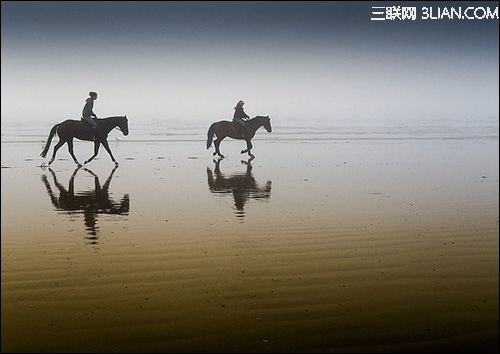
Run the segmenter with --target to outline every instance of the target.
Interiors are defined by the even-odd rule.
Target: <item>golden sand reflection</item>
[[[121,166],[115,170],[106,155],[76,171],[72,159],[60,160],[51,170],[40,168],[38,159],[26,160],[38,145],[2,144],[2,352],[341,352],[498,352],[498,140],[432,140],[415,140],[271,143],[261,142],[256,159],[241,161],[238,142],[228,143],[228,157],[214,161],[211,151],[201,150],[204,142],[121,143],[114,147]],[[85,212],[90,204],[94,222],[86,225]]]

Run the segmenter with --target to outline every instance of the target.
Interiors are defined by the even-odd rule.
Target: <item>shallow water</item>
[[[275,126],[271,135],[259,130],[254,141],[255,160],[240,154],[242,142],[226,140],[220,146],[226,158],[215,161],[205,146],[206,131],[202,127],[179,124],[168,129],[152,129],[155,121],[124,137],[118,131],[111,133],[111,148],[120,165],[116,169],[104,150],[87,166],[77,169],[64,146],[50,168],[41,166],[45,160],[38,156],[50,127],[37,128],[21,137],[15,125],[2,130],[2,352],[427,352],[498,352],[498,131],[490,127],[460,128],[413,127],[409,129],[385,127],[328,128],[320,125],[309,129]],[[75,143],[75,153],[82,161],[93,153],[91,143]]]

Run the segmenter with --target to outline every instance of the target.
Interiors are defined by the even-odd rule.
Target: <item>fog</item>
[[[372,6],[386,5],[367,2],[29,2],[1,1],[1,122],[46,123],[50,125],[68,118],[78,119],[89,91],[96,91],[100,95],[93,108],[98,116],[126,115],[137,123],[151,119],[204,122],[232,118],[234,104],[241,99],[246,102],[245,109],[250,116],[269,115],[281,125],[301,121],[351,122],[367,124],[390,122],[400,124],[439,120],[463,122],[474,121],[497,122],[499,115],[499,36],[498,19],[446,19],[422,20],[422,7],[479,7],[495,9],[499,2],[402,2],[393,5],[417,7],[417,20],[372,21]]]

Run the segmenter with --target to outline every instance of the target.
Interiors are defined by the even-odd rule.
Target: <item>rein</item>
[[[114,129],[116,129],[122,132],[123,134],[123,131],[119,124],[115,125],[113,128],[112,127],[110,131]],[[103,119],[118,118],[125,118],[123,117],[119,116],[121,117],[111,117],[105,118]]]

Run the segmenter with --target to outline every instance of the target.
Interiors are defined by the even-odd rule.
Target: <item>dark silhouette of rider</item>
[[[234,109],[235,111],[233,117],[233,121],[235,121],[240,127],[240,133],[242,138],[244,138],[244,129],[246,125],[245,120],[249,120],[249,117],[245,112],[243,108],[244,104],[245,104],[244,101],[240,100],[236,105]]]
[[[83,108],[82,112],[82,116],[85,121],[91,126],[92,130],[92,137],[95,139],[96,136],[97,124],[94,120],[94,118],[97,119],[97,115],[93,112],[94,102],[97,98],[98,96],[96,92],[90,91],[89,94],[90,97],[86,99],[86,102]]]

